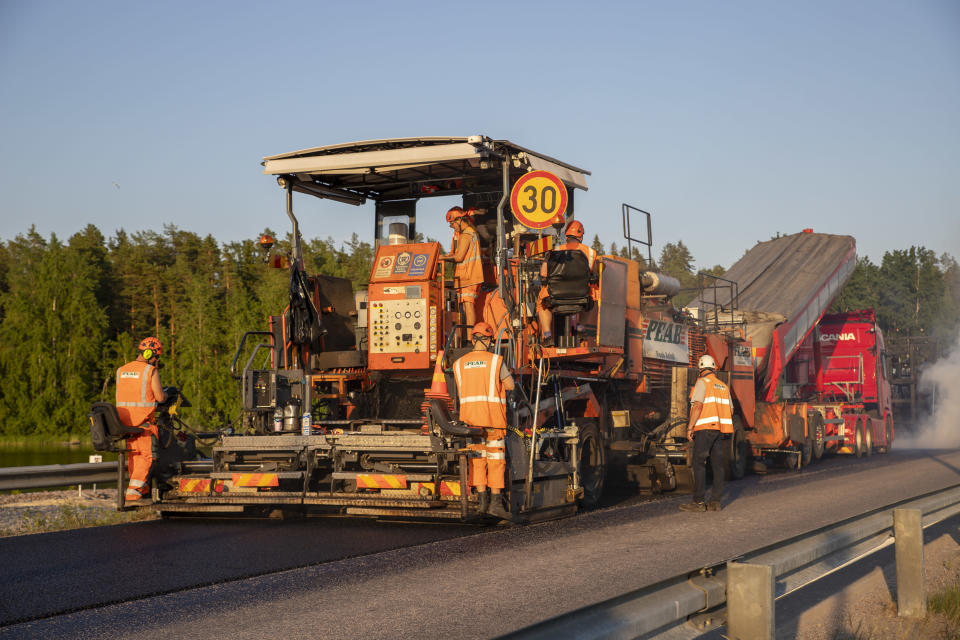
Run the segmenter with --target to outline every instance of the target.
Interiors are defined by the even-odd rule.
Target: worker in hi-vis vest
[[[580,250],[587,258],[589,270],[594,273],[597,254],[591,247],[581,243],[585,232],[583,224],[576,220],[572,220],[564,231],[566,242],[553,248],[552,251]],[[541,289],[536,302],[536,309],[541,336],[543,346],[552,347],[554,343],[552,332],[552,325],[553,315],[551,310],[544,307],[543,302],[548,295],[548,288],[545,284]],[[546,258],[541,266],[540,275],[541,281],[545,282],[547,275],[547,261]],[[595,286],[591,284],[591,291],[595,298]]]
[[[150,489],[148,482],[151,469],[157,456],[158,438],[158,429],[155,418],[157,404],[166,400],[166,395],[161,385],[157,364],[162,351],[162,345],[156,337],[147,337],[140,342],[136,360],[123,365],[117,371],[116,408],[121,422],[128,427],[140,427],[143,431],[140,435],[131,437],[128,442],[128,461],[129,483],[125,493],[125,502],[140,501],[149,495]]]
[[[446,220],[454,231],[452,252],[444,255],[444,259],[455,261],[454,284],[464,311],[463,323],[472,326],[477,322],[477,303],[480,284],[484,281],[483,269],[478,235],[470,217],[473,210],[466,212],[460,207],[453,207],[446,213]]]
[[[733,434],[732,405],[729,389],[715,374],[716,362],[710,355],[702,355],[698,361],[699,375],[690,396],[691,404],[688,426],[688,437],[693,439],[693,453],[692,462],[694,478],[694,487],[692,501],[680,505],[680,509],[686,511],[706,511],[708,507],[705,503],[706,487],[706,460],[710,459],[713,477],[713,483],[709,505],[710,511],[718,511],[722,509],[721,499],[725,472],[723,462],[723,436]]]
[[[502,490],[505,486],[506,460],[505,452],[507,392],[514,390],[514,381],[501,356],[490,352],[494,329],[485,322],[478,322],[472,329],[473,350],[456,360],[453,367],[458,393],[460,421],[473,427],[483,428],[484,443],[470,445],[470,485],[476,487],[480,503],[480,511],[502,518],[510,518],[503,502]]]

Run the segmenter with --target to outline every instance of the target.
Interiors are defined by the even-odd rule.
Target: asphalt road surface
[[[651,501],[632,497],[614,498],[609,506],[568,519],[523,527],[478,528],[459,525],[417,525],[346,520],[191,522],[162,521],[0,540],[0,561],[5,577],[0,587],[0,637],[265,638],[479,638],[495,636],[745,552],[887,504],[960,483],[960,451],[897,451],[858,460],[846,458],[826,460],[801,472],[780,472],[728,484],[724,511],[687,514],[676,509],[689,496],[670,496]]]

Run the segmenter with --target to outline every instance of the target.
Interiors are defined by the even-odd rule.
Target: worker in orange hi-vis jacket
[[[565,231],[566,242],[556,247],[551,251],[579,250],[587,257],[589,269],[593,273],[597,256],[595,251],[590,247],[582,243],[585,230],[581,222],[574,219],[568,225]],[[543,286],[538,296],[536,306],[538,320],[540,327],[542,342],[543,346],[553,346],[552,325],[553,313],[543,306],[543,301],[548,295],[547,287]],[[547,260],[543,261],[540,272],[541,281],[547,278]]]
[[[715,375],[717,364],[711,355],[702,355],[698,362],[699,376],[691,392],[691,404],[688,427],[688,436],[693,442],[693,459],[694,487],[692,502],[681,504],[680,509],[686,511],[706,511],[708,507],[705,503],[706,485],[706,461],[709,456],[713,474],[713,484],[709,509],[718,512],[722,507],[721,500],[724,476],[722,445],[723,437],[733,435],[732,402],[728,386]]]
[[[454,275],[454,285],[457,290],[460,304],[464,307],[464,323],[472,327],[477,321],[477,304],[479,288],[484,279],[479,240],[469,212],[465,212],[461,207],[453,207],[446,213],[446,220],[454,231],[452,251],[442,257],[456,263]]]
[[[514,381],[501,356],[490,352],[493,335],[493,328],[485,322],[479,322],[472,328],[473,349],[458,359],[453,366],[459,401],[459,419],[469,426],[484,428],[484,444],[470,446],[471,456],[470,466],[471,485],[476,487],[480,501],[480,511],[501,518],[510,518],[504,505],[502,492],[505,486],[506,463],[505,444],[507,421],[507,393],[515,388]],[[489,485],[490,495],[486,494]]]
[[[505,340],[510,339],[512,332],[508,310],[503,298],[500,294],[499,287],[491,284],[483,284],[482,289],[487,291],[484,301],[483,307],[482,320],[488,324],[493,328],[494,336],[494,342],[498,339]]]
[[[140,427],[144,432],[129,439],[128,469],[130,478],[125,494],[125,502],[132,502],[144,499],[150,492],[148,481],[152,466],[157,456],[158,438],[158,429],[155,418],[157,404],[166,400],[166,395],[161,385],[157,364],[162,351],[162,345],[156,337],[148,337],[139,342],[137,359],[120,367],[117,372],[116,407],[121,422],[128,427]]]

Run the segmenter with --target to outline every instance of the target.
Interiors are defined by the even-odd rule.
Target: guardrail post
[[[898,611],[899,617],[914,617],[921,618],[926,615],[925,575],[923,557],[922,510],[900,508],[893,511],[893,519],[895,542],[896,568],[896,584]]]
[[[774,632],[775,604],[775,579],[773,567],[768,565],[727,562],[727,637],[733,640],[772,640]]]

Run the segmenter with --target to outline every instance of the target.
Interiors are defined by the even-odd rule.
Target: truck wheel
[[[864,453],[864,439],[862,423],[858,418],[855,425],[855,456],[858,458],[862,457]]]
[[[819,460],[823,457],[825,450],[825,443],[824,441],[825,433],[823,417],[819,412],[814,412],[808,424],[812,425],[812,456],[814,461]]]
[[[580,483],[584,490],[584,494],[580,501],[580,506],[584,508],[592,508],[598,504],[603,493],[606,472],[604,444],[598,426],[595,422],[588,422],[583,424],[580,431],[578,452],[579,456],[578,464],[580,479]]]
[[[872,437],[872,420],[868,417],[864,417],[862,424],[865,436],[864,441],[864,454],[867,456],[871,456],[873,452]]]
[[[744,478],[748,466],[749,450],[746,439],[745,432],[740,416],[734,415],[733,420],[734,434],[724,441],[723,458],[726,479],[731,480]]]

